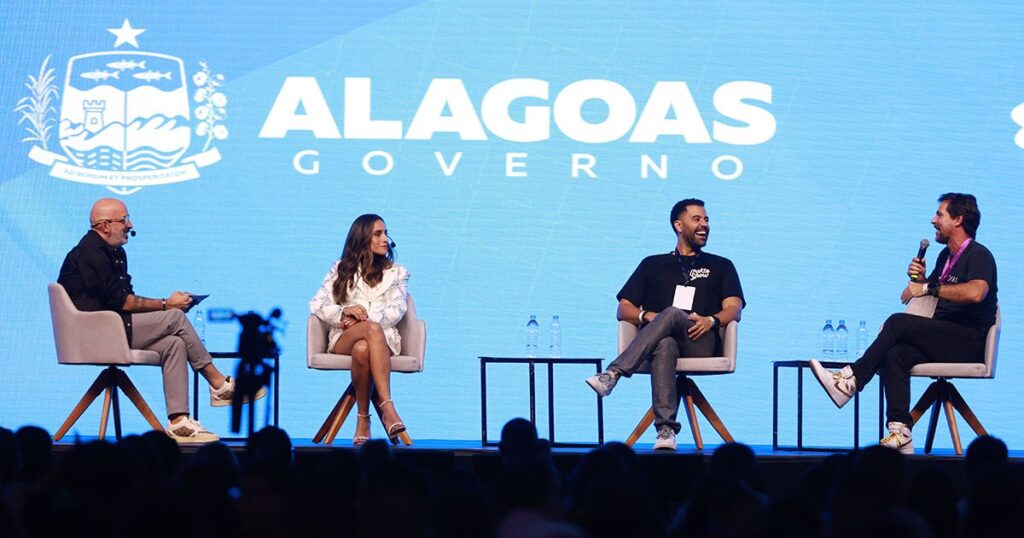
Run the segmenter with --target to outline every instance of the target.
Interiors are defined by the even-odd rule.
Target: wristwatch
[[[709,316],[712,320],[712,324],[711,329],[716,329],[720,326],[721,322],[716,316],[713,315]]]

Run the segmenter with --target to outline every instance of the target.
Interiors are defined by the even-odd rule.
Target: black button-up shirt
[[[130,344],[132,338],[131,315],[122,309],[127,297],[134,293],[130,276],[127,271],[127,258],[123,248],[111,246],[97,233],[91,229],[67,255],[60,270],[58,281],[66,290],[75,306],[82,311],[94,311],[109,310],[119,313],[124,323],[127,339]]]

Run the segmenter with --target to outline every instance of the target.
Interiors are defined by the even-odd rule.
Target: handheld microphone
[[[919,250],[915,259],[923,259],[930,244],[928,239],[922,239],[919,244]],[[911,280],[916,281],[920,279],[921,275],[916,274],[912,273],[908,273]]]

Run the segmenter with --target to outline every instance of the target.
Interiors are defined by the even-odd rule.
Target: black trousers
[[[984,335],[956,323],[932,319],[905,313],[896,313],[887,319],[876,339],[866,350],[864,356],[851,365],[857,382],[857,390],[861,391],[877,371],[883,379],[887,405],[886,414],[888,422],[900,422],[910,426],[912,421],[910,414],[910,370],[915,365],[928,362],[984,362]]]

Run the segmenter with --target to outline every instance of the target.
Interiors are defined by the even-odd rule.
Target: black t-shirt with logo
[[[745,306],[740,280],[732,262],[726,258],[701,251],[695,256],[682,256],[674,251],[666,254],[653,255],[643,259],[617,295],[618,300],[626,299],[635,305],[648,311],[659,312],[672,305],[677,285],[687,285],[695,288],[692,311],[705,317],[721,311],[723,299],[732,296],[739,297]]]
[[[993,255],[988,249],[974,240],[966,247],[943,284],[960,284],[975,280],[983,280],[988,283],[989,289],[985,299],[978,303],[956,303],[941,299],[937,303],[933,318],[953,322],[975,330],[982,339],[994,323],[997,304],[997,270]],[[947,261],[951,255],[948,247],[941,251],[928,280],[932,283],[937,282]]]

